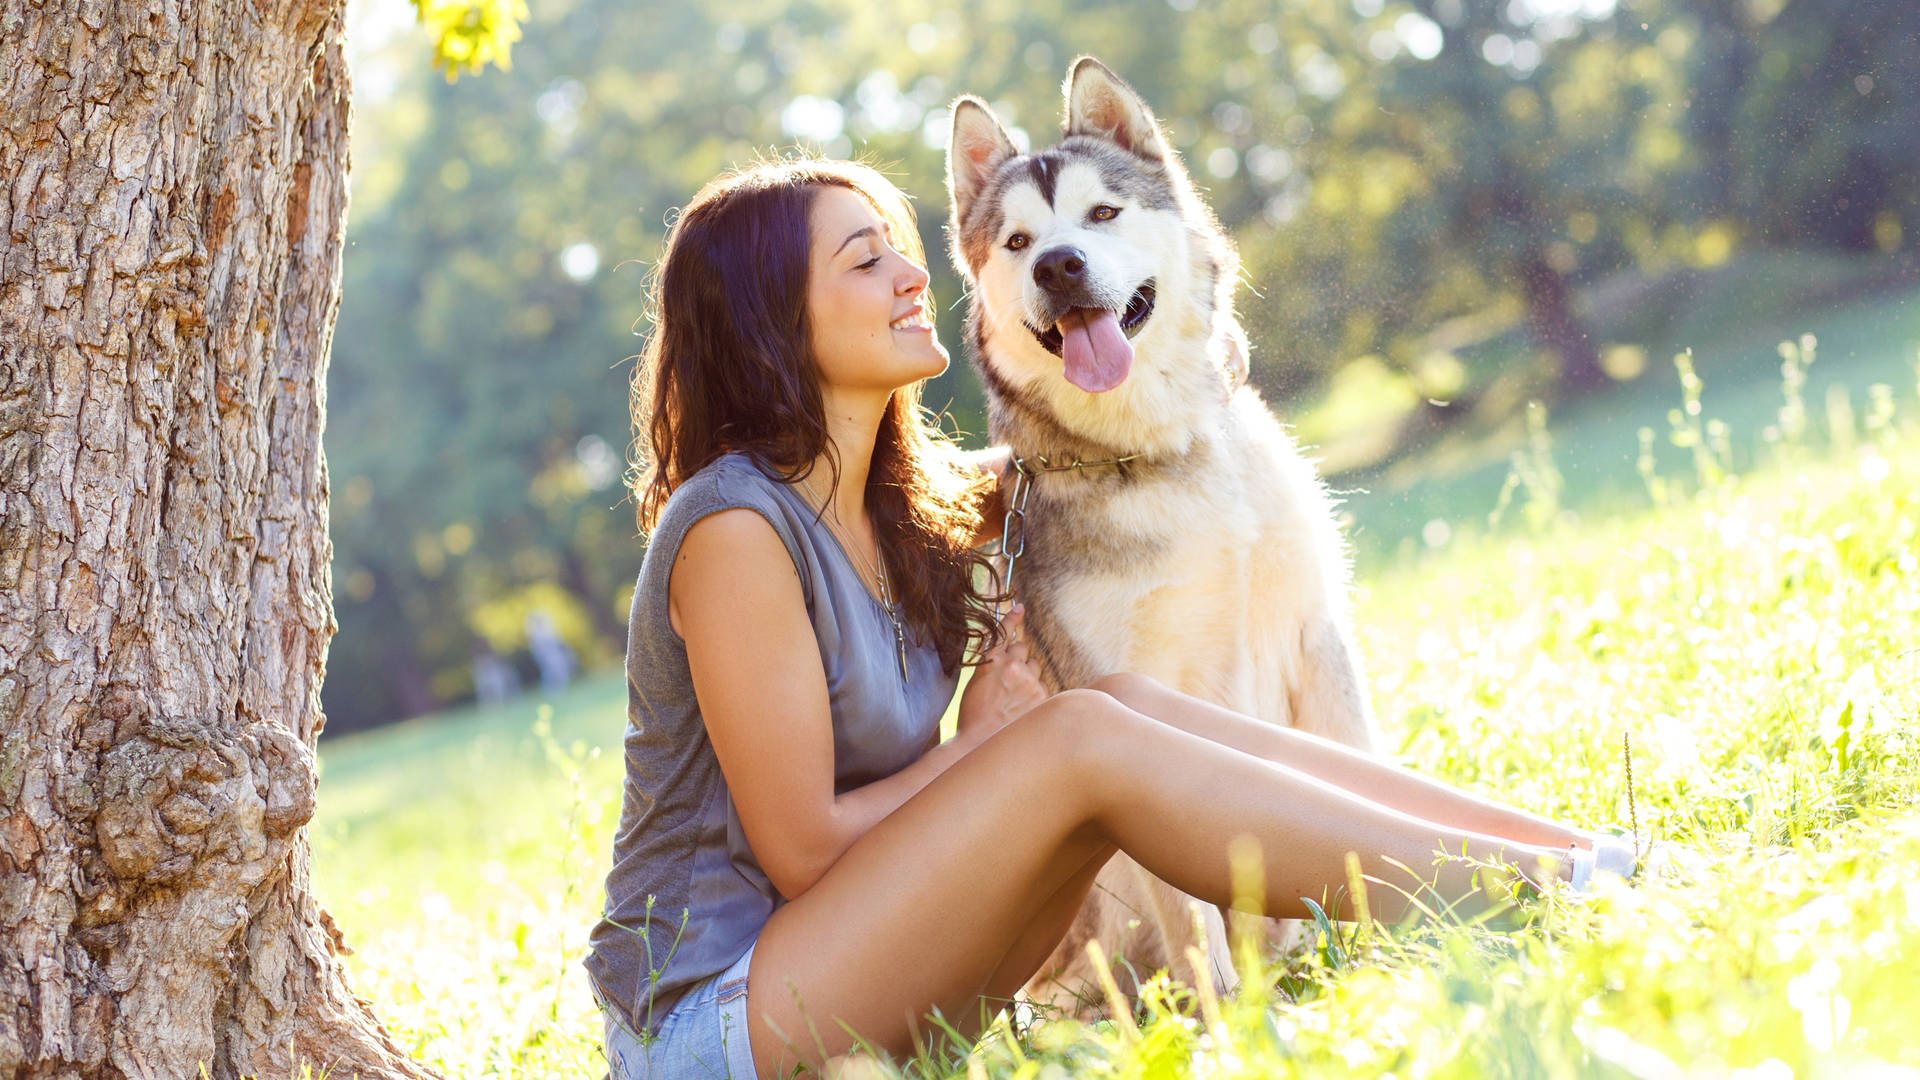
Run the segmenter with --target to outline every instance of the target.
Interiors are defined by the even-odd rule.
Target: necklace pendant
[[[902,629],[896,620],[894,625],[898,657],[903,680],[903,683],[910,681],[908,670],[905,639]]]

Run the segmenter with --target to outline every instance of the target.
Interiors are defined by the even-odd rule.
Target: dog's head
[[[1141,393],[1140,381],[1189,383],[1167,365],[1220,365],[1208,358],[1222,322],[1231,323],[1230,304],[1236,264],[1230,244],[1198,196],[1151,111],[1131,88],[1091,56],[1076,60],[1066,79],[1063,140],[1055,146],[1023,156],[987,105],[964,96],[954,106],[947,168],[952,207],[950,241],[956,266],[973,287],[972,322],[981,360],[1006,384],[1033,388],[1073,412],[1075,400],[1125,387]]]

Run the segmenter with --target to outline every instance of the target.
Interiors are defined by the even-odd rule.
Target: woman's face
[[[889,226],[862,194],[843,187],[824,185],[813,200],[807,301],[812,350],[824,385],[835,389],[890,391],[942,373],[949,359],[931,326],[926,270],[893,248]]]

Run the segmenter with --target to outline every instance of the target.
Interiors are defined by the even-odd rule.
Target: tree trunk
[[[1531,248],[1522,255],[1518,267],[1529,332],[1540,345],[1560,358],[1559,387],[1571,397],[1609,385],[1610,379],[1601,364],[1598,350],[1589,331],[1572,309],[1569,291],[1562,275],[1550,265],[1539,249]]]
[[[348,82],[341,42],[343,0],[153,0],[139,5],[77,0],[4,0],[0,16],[0,596],[0,1075],[11,1078],[292,1076],[303,1061],[345,1077],[423,1077],[346,987],[334,956],[337,934],[310,894],[304,826],[314,812],[319,689],[332,622],[325,466],[321,456],[326,358],[338,296],[347,156]]]
[[[562,548],[561,577],[567,589],[585,610],[599,640],[623,646],[627,628],[620,620],[608,596],[602,591],[596,588],[586,561],[571,540]]]

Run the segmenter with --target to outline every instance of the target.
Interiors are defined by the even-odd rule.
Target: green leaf
[[[434,36],[435,66],[444,69],[449,82],[456,81],[462,70],[477,74],[490,62],[502,70],[511,70],[511,45],[521,38],[521,23],[529,17],[524,0],[414,0],[419,22]]]

